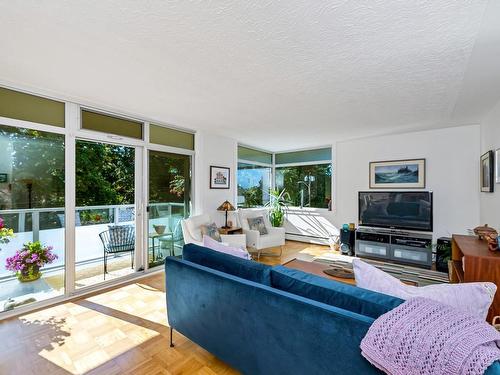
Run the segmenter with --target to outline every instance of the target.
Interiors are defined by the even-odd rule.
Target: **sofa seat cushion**
[[[376,318],[398,306],[404,302],[402,299],[371,291],[311,274],[281,266],[275,266],[271,272],[271,283],[272,287],[311,299],[320,302],[374,318]]]
[[[271,266],[266,265],[250,260],[240,258],[213,250],[205,247],[194,244],[186,244],[183,249],[183,259],[191,262],[248,280],[269,286],[271,285]]]

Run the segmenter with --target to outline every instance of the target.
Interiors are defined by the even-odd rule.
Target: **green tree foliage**
[[[287,167],[282,167],[276,168],[276,187],[281,190],[285,188],[290,197],[291,205],[296,206],[300,206],[301,202],[301,191],[303,191],[304,201],[304,206],[309,207],[308,189],[304,184],[298,182],[306,182],[310,183],[311,188],[310,207],[321,208],[327,208],[331,198],[331,164],[321,164],[319,165],[310,165]],[[314,181],[308,182],[309,176],[313,177]]]
[[[77,141],[76,146],[76,205],[80,207],[85,206],[133,204],[135,200],[134,195],[134,167],[135,153],[134,148],[130,147],[82,141]]]
[[[29,208],[64,207],[64,136],[33,130],[0,126],[0,136],[9,149],[11,169],[4,172],[10,175],[10,188],[3,191],[0,203],[0,208],[23,209]]]
[[[190,183],[190,157],[186,155],[173,154],[163,152],[149,151],[149,199],[150,203],[185,203],[189,202]]]

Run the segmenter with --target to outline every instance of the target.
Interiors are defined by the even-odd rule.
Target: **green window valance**
[[[37,123],[61,127],[65,127],[65,103],[37,96],[16,91],[0,87],[0,116]]]

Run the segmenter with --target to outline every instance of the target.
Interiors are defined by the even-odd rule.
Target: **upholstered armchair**
[[[184,244],[192,243],[203,246],[203,238],[201,230],[201,226],[204,225],[209,224],[213,222],[208,214],[199,215],[190,217],[181,221],[182,231],[184,239]],[[226,244],[232,246],[237,247],[241,247],[246,249],[246,234],[235,234],[227,235],[221,234],[221,241]]]
[[[246,241],[247,247],[252,248],[257,252],[257,259],[259,260],[261,255],[270,256],[277,256],[281,257],[284,244],[285,246],[285,229],[281,227],[274,227],[272,226],[268,217],[268,210],[264,209],[240,209],[238,212],[238,218],[244,234],[246,235]],[[268,233],[266,234],[262,234],[257,230],[250,229],[248,218],[263,217],[265,226]],[[280,253],[262,253],[263,249],[273,248],[274,247],[279,247]]]

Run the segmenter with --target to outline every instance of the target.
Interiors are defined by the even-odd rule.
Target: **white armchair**
[[[239,220],[244,234],[246,234],[246,242],[247,246],[256,250],[257,252],[257,259],[260,259],[260,255],[271,256],[277,256],[281,257],[284,244],[285,246],[285,229],[281,227],[273,227],[270,222],[268,216],[268,211],[265,209],[239,209],[238,214]],[[253,218],[263,216],[268,234],[261,235],[259,231],[250,229],[248,222],[248,218]],[[275,253],[263,253],[262,250],[274,247],[280,247],[280,251],[279,254]]]
[[[185,244],[192,243],[203,246],[203,238],[201,230],[201,225],[209,224],[213,222],[208,214],[199,215],[190,217],[181,221],[182,230]],[[241,247],[246,249],[246,234],[239,234],[225,235],[221,234],[221,238],[222,242],[228,245],[236,247]]]

